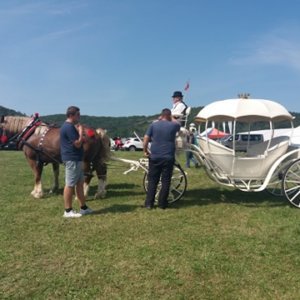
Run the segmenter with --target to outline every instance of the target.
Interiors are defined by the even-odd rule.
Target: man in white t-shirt
[[[175,91],[173,94],[172,99],[173,97],[173,106],[171,110],[172,116],[179,121],[180,121],[181,118],[185,116],[187,107],[188,107],[183,101],[183,95],[181,91]]]

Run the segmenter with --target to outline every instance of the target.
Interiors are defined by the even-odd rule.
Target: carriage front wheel
[[[181,199],[185,192],[187,187],[187,179],[186,175],[184,171],[178,163],[175,163],[172,176],[169,194],[168,201],[169,204],[173,203]],[[143,182],[144,189],[147,193],[148,181],[148,174],[146,171],[144,175]],[[159,193],[161,186],[161,182],[159,182],[155,199],[157,201]]]
[[[300,208],[300,159],[298,159],[290,164],[287,168],[283,178],[282,185],[282,190],[283,190],[286,197],[290,202],[293,205],[299,208]]]

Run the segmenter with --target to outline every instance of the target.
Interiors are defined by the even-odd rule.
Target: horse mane
[[[4,123],[3,128],[9,132],[14,134],[17,133],[21,132],[23,128],[24,128],[27,126],[31,119],[30,117],[16,116],[5,116],[4,119]]]
[[[4,119],[3,127],[8,133],[13,134],[20,133],[25,127],[29,125],[32,120],[32,117],[16,116],[5,116]],[[35,135],[39,135],[43,134],[47,129],[48,131],[48,125],[45,123],[41,123],[36,128],[34,133]]]

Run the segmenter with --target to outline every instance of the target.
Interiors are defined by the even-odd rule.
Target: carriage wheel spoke
[[[181,167],[177,164],[174,169],[173,174],[171,180],[169,195],[168,200],[169,204],[171,204],[179,200],[184,194],[186,190],[187,184],[187,179],[185,174]],[[147,173],[145,173],[143,183],[145,191],[147,191],[148,180],[147,177]],[[157,192],[155,198],[158,199],[159,194],[161,187],[161,183],[160,181],[157,188]]]
[[[299,208],[300,208],[300,164],[300,160],[296,160],[298,161],[293,162],[288,168],[285,173],[283,183],[283,187],[286,198],[290,201],[290,203]]]
[[[294,202],[294,200],[300,195],[300,191],[298,186],[298,190],[296,194],[295,192],[295,194],[291,199],[292,202]]]

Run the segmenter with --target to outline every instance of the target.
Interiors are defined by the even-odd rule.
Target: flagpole
[[[186,84],[184,88],[185,96],[186,100],[187,99],[188,91],[189,93],[190,84],[190,80],[189,78],[186,82]]]
[[[185,95],[184,95],[187,100],[187,97],[190,86],[190,80],[189,78],[186,82],[186,84],[184,88]],[[188,125],[188,116],[186,116],[185,127]],[[186,109],[191,106],[187,104],[186,103],[184,100],[185,105],[187,106]],[[189,113],[190,115],[190,112]]]

